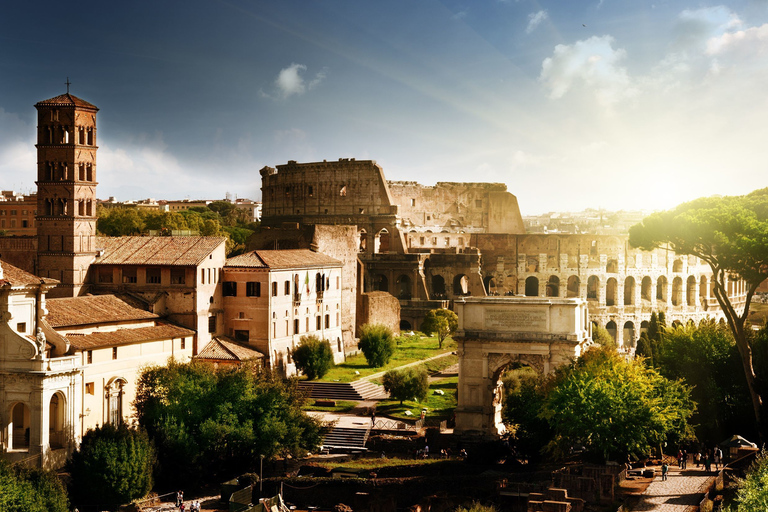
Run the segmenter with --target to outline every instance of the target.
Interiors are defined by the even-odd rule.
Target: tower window
[[[160,268],[156,267],[150,267],[146,269],[146,282],[152,284],[161,284],[161,272]]]

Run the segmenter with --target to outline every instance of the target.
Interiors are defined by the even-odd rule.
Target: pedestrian
[[[717,447],[715,447],[713,451],[713,458],[716,472],[718,469],[719,465],[721,461],[722,454],[721,450]]]
[[[698,469],[701,465],[701,463],[702,457],[701,450],[698,450],[695,455],[695,461]]]
[[[371,415],[371,427],[374,428],[375,428],[376,418],[375,413],[374,411]]]
[[[709,450],[706,450],[705,454],[705,458],[704,462],[705,470],[707,473],[711,473],[711,462],[712,462]]]
[[[183,492],[184,491],[180,490],[177,492],[176,499],[176,507],[179,508],[180,508],[183,503]]]
[[[679,449],[677,457],[677,460],[679,468],[682,469],[683,465],[683,450],[681,449]]]
[[[669,470],[669,466],[667,462],[664,462],[662,465],[662,480],[665,481],[667,480],[668,470]]]
[[[682,469],[687,469],[687,467],[688,453],[686,449],[683,449],[683,460]]]
[[[425,445],[423,453],[423,458],[426,459],[429,457],[429,446],[427,445]]]

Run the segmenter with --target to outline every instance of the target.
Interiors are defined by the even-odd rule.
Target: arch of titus
[[[580,355],[591,342],[591,325],[585,300],[577,298],[469,297],[455,302],[455,309],[459,319],[458,329],[454,336],[458,343],[459,368],[458,397],[455,432],[463,434],[477,434],[494,438],[505,431],[501,419],[502,391],[500,379],[502,372],[511,365],[516,363],[528,365],[544,374],[550,373],[558,366],[569,362]]]

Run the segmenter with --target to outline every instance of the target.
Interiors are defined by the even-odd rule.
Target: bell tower
[[[87,271],[96,254],[95,236],[96,228],[96,119],[97,107],[70,94],[67,80],[67,93],[50,99],[38,102],[35,106],[38,112],[37,143],[37,214],[36,218],[38,238],[37,271],[38,275],[60,280],[61,284],[48,293],[48,297],[69,297],[79,295],[84,285]]]

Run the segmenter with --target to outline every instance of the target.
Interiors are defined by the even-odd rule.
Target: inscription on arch
[[[546,310],[538,309],[521,309],[488,309],[484,310],[485,326],[488,329],[515,330],[525,329],[544,330],[548,328],[548,316]]]

